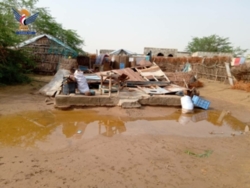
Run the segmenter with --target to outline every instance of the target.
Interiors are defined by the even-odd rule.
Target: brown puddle
[[[19,146],[27,148],[34,147],[41,149],[59,149],[67,147],[79,141],[102,136],[109,137],[117,136],[121,135],[125,136],[142,135],[175,135],[191,137],[204,137],[223,136],[240,135],[245,128],[245,124],[224,111],[200,111],[191,115],[182,115],[179,110],[168,116],[142,118],[118,117],[101,115],[94,111],[88,110],[74,110],[72,111],[53,111],[31,112],[27,112],[20,114],[0,116],[0,145],[11,146]]]

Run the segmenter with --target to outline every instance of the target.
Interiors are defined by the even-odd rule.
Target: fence
[[[227,74],[224,62],[231,62],[231,58],[227,57],[214,57],[210,58],[192,57],[181,57],[173,58],[157,57],[153,57],[152,59],[163,71],[168,73],[171,72],[182,72],[186,63],[188,62],[190,63],[192,68],[192,72],[198,76],[198,78],[207,78],[205,79],[220,81],[227,82]]]
[[[217,65],[219,64],[211,65],[207,65],[199,63],[200,64],[192,64],[192,71],[196,73],[199,79],[200,78],[205,78],[211,80],[227,82],[228,81],[227,78],[228,78],[226,70],[225,65]]]
[[[246,63],[238,66],[233,67],[231,70],[232,73],[235,78],[239,81],[250,82],[250,63]]]

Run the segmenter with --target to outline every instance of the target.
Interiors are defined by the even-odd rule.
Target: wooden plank
[[[137,87],[138,85],[141,86],[148,86],[152,85],[163,86],[169,86],[170,84],[169,82],[155,81],[127,81],[127,86],[130,87]]]
[[[229,63],[225,63],[226,70],[228,78],[230,85],[234,86],[232,85],[234,85],[233,80],[233,78],[230,70]]]

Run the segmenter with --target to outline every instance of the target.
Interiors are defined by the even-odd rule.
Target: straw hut
[[[119,49],[114,51],[109,54],[111,58],[112,63],[112,67],[115,69],[125,68],[126,67],[130,67],[131,65],[130,60],[129,62],[129,58],[133,56],[135,53],[132,52],[124,49]]]
[[[28,50],[33,56],[36,63],[36,66],[34,70],[35,72],[42,73],[50,74],[56,72],[62,58],[74,58],[78,55],[76,51],[61,41],[52,36],[45,34],[43,34],[30,39],[25,41],[18,45],[18,48],[24,48]]]

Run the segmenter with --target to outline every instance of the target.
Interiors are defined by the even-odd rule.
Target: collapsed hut
[[[46,34],[43,34],[27,40],[23,42],[18,45],[18,48],[24,48],[30,52],[34,59],[36,63],[36,65],[34,69],[34,72],[38,73],[49,74],[54,74],[57,70],[61,60],[64,58],[74,58],[78,55],[77,52],[66,44],[54,37]]]

